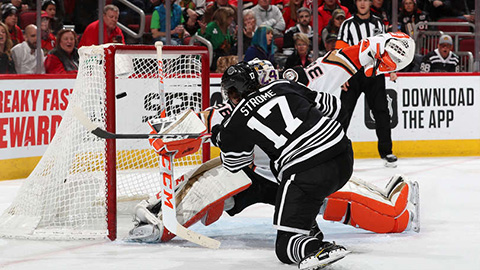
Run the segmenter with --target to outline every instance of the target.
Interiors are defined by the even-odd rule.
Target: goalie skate
[[[307,256],[300,261],[297,267],[302,270],[314,270],[321,269],[343,258],[350,253],[345,247],[335,244],[335,242],[332,243],[328,242],[324,242],[324,246],[320,248],[320,250],[313,253]]]
[[[411,188],[411,192],[409,195],[409,202],[407,206],[408,211],[409,209],[410,217],[410,221],[407,230],[410,229],[418,233],[420,230],[420,211],[419,190],[419,186],[417,181],[409,182],[411,181],[405,181],[408,183],[410,190]]]
[[[124,239],[126,241],[146,243],[158,243],[160,240],[162,235],[162,231],[158,225],[149,224],[143,223],[137,223],[133,229],[129,231],[129,235]],[[163,225],[160,227],[163,228]]]

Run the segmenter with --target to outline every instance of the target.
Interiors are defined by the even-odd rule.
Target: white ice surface
[[[401,158],[397,168],[384,168],[379,159],[366,159],[356,160],[354,175],[383,187],[389,177],[399,172],[414,180],[418,180],[420,187],[421,215],[421,233],[407,232],[400,234],[376,234],[337,223],[327,222],[318,217],[319,222],[327,240],[333,240],[353,251],[349,256],[325,269],[349,270],[446,269],[480,269],[480,157],[460,157],[456,158]],[[221,241],[222,245],[219,250],[209,250],[176,238],[166,244],[139,244],[125,242],[121,240],[131,226],[128,222],[128,218],[120,218],[123,222],[119,230],[119,239],[113,242],[107,240],[95,241],[39,241],[0,239],[0,269],[124,269],[129,270],[142,269],[186,269],[190,270],[217,269],[258,269],[267,270],[296,269],[296,266],[282,264],[275,258],[274,247],[275,231],[271,225],[273,211],[271,206],[261,204],[250,207],[241,214],[232,218],[225,215],[217,222],[207,227],[200,224],[193,225],[192,229]],[[14,197],[22,181],[0,181],[0,212],[6,209]]]

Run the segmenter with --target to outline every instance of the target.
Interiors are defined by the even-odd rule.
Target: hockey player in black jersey
[[[277,194],[275,208],[274,225],[278,230],[275,249],[278,259],[285,263],[299,263],[300,269],[316,269],[334,262],[346,256],[348,252],[344,247],[320,240],[308,235],[325,197],[341,188],[350,178],[353,168],[353,153],[350,141],[343,131],[341,126],[335,119],[340,116],[340,103],[336,98],[326,93],[312,91],[303,85],[292,81],[280,80],[260,88],[254,70],[246,63],[242,62],[228,68],[222,78],[222,90],[236,106],[231,116],[223,123],[213,128],[212,136],[214,143],[221,148],[221,155],[224,167],[234,172],[252,164],[254,145],[260,147],[271,159],[271,168],[280,184]]]
[[[344,257],[349,253],[344,247],[323,241],[308,235],[324,198],[341,188],[348,180],[352,173],[353,163],[353,155],[351,145],[337,120],[343,117],[339,101],[333,96],[324,92],[315,92],[301,84],[292,81],[280,80],[263,87],[259,85],[257,75],[248,64],[242,62],[227,69],[222,78],[222,90],[235,107],[230,117],[220,125],[212,128],[212,141],[221,148],[221,155],[224,167],[233,172],[252,165],[255,145],[260,148],[270,157],[270,166],[280,185],[276,197],[274,225],[277,229],[276,252],[278,259],[285,263],[298,263],[300,269],[319,269]],[[384,53],[384,47],[393,36],[387,36],[378,41],[373,38],[361,44],[361,48],[354,69],[358,69],[358,63],[374,74],[391,71],[411,61],[411,57],[396,57],[399,53],[408,54],[402,49],[405,45],[393,46],[394,50]]]

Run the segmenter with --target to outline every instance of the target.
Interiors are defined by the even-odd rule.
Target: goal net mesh
[[[65,112],[61,123],[51,143],[36,168],[24,182],[12,204],[0,217],[0,236],[20,238],[61,239],[80,239],[103,238],[108,235],[108,222],[116,222],[108,218],[107,196],[111,196],[107,183],[114,175],[110,175],[107,163],[108,155],[116,154],[116,186],[117,202],[135,202],[155,194],[161,190],[158,161],[159,157],[150,147],[148,140],[117,140],[108,142],[88,132],[74,116],[70,105]],[[133,50],[119,46],[117,50],[109,50],[107,46],[94,46],[80,48],[80,65],[72,96],[68,103],[81,107],[90,119],[101,128],[113,131],[107,119],[108,106],[115,106],[114,124],[116,133],[150,133],[151,129],[147,123],[149,119],[160,117],[160,110],[166,105],[166,116],[180,113],[189,108],[199,112],[202,108],[202,98],[210,98],[202,95],[202,56],[194,53],[163,50],[163,87],[165,94],[161,94],[162,84],[155,48],[150,46]],[[202,154],[200,150],[195,154],[176,161],[177,175],[188,168],[202,163]],[[110,51],[114,52],[115,68],[111,64],[112,58],[107,57]],[[114,87],[107,81],[109,76],[114,76]],[[115,91],[116,99],[107,99],[107,95],[112,95],[111,91]]]

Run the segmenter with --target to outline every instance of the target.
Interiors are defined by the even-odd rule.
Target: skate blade
[[[333,253],[329,253],[329,257],[327,259],[323,260],[317,264],[317,265],[304,268],[300,268],[298,269],[305,270],[315,270],[322,269],[342,259],[352,252],[352,251],[345,250],[341,250]]]
[[[384,166],[388,168],[396,168],[397,166],[397,162],[392,162],[384,161]]]

